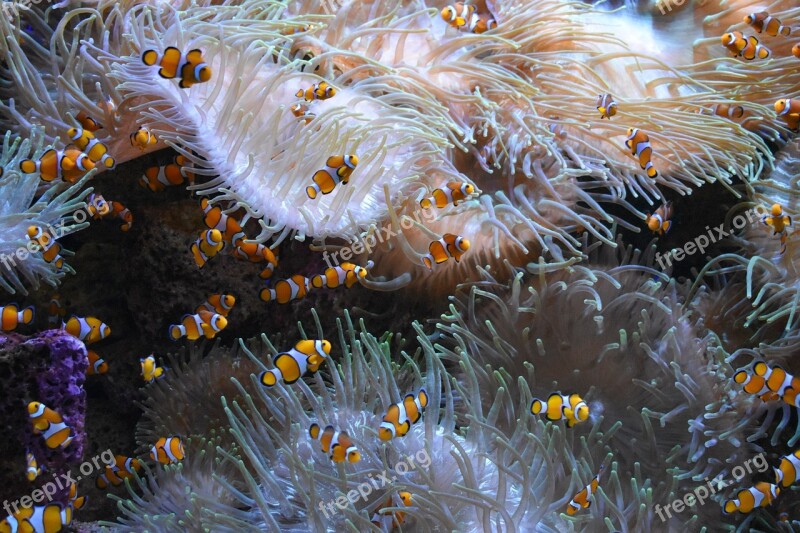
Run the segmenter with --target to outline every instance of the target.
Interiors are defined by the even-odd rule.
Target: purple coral
[[[88,361],[84,344],[76,338],[61,330],[48,330],[29,337],[17,334],[0,334],[0,386],[4,393],[0,399],[0,417],[6,421],[6,435],[10,437],[2,446],[6,455],[20,457],[20,467],[24,465],[23,460],[26,448],[31,451],[40,465],[53,476],[66,472],[81,462],[85,443],[84,423],[86,406],[86,396],[83,388]],[[49,449],[41,435],[34,434],[28,417],[27,404],[31,401],[41,402],[60,414],[66,424],[72,428],[73,441],[65,448]],[[15,498],[30,491],[30,487],[25,488],[5,486],[5,490],[14,491],[6,495]],[[56,499],[64,499],[66,494],[58,493]],[[50,480],[50,475],[45,475],[44,479]]]

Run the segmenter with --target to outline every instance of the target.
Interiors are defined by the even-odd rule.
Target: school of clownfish
[[[105,144],[93,135],[104,127],[81,110],[75,118],[79,125],[65,132],[73,144],[59,150],[49,149],[36,161],[28,159],[19,163],[22,173],[38,173],[45,183],[58,179],[74,184],[98,165],[110,170],[116,165]],[[188,248],[199,268],[227,247],[237,259],[268,264],[259,277],[270,280],[279,260],[269,247],[248,239],[243,230],[248,215],[238,220],[204,198],[201,202],[206,228]],[[345,262],[309,279],[297,274],[281,280],[260,292],[262,301],[284,304],[305,297],[311,289],[351,287],[368,274],[367,268]],[[282,380],[287,386],[318,369],[330,354],[331,344],[325,340],[301,340],[292,349],[273,357],[273,369],[261,373],[258,380],[267,388]],[[227,326],[227,318],[236,300],[232,295],[216,294],[168,329],[171,340],[212,338]],[[150,49],[141,55],[145,66],[158,66],[161,78],[178,79],[180,89],[211,80],[211,71],[198,48],[185,53],[171,46],[162,53]],[[784,457],[776,471],[776,484],[760,482],[723,504],[724,512],[746,512],[769,505],[783,489],[800,480],[800,449]],[[751,372],[741,371],[734,378],[748,392],[766,401],[781,399],[795,407],[800,381],[779,368],[756,362]],[[71,521],[72,510],[82,508],[86,497],[77,498],[75,485],[70,488],[70,503],[65,507],[55,504],[24,509],[0,522],[0,533],[16,531],[23,522],[33,531],[56,532]],[[424,388],[417,395],[411,394],[389,408],[378,429],[379,438],[385,441],[404,436],[420,418],[428,400]],[[356,154],[331,155],[313,176],[306,192],[310,200],[332,193],[338,185],[347,185],[360,160]],[[564,420],[569,428],[589,418],[589,407],[578,394],[553,393],[546,400],[532,399],[530,413],[544,415],[549,421]],[[95,343],[110,334],[110,328],[95,317],[73,316],[64,322],[65,311],[56,294],[48,308],[49,322],[88,344]],[[43,436],[48,447],[67,447],[72,440],[71,430],[58,413],[35,401],[28,405],[34,432]],[[313,423],[308,434],[334,462],[358,462],[361,456],[346,431]],[[169,165],[148,167],[138,183],[153,192],[195,181],[188,159],[177,154]],[[440,15],[453,28],[479,34],[497,27],[496,21],[473,5],[458,3],[443,8]],[[471,245],[465,237],[446,233],[441,239],[431,242],[421,262],[429,269],[452,258],[457,262]],[[477,194],[472,184],[450,181],[419,201],[421,208],[455,206]],[[734,56],[749,60],[769,58],[772,52],[755,37],[736,31],[721,36],[722,45]],[[294,116],[308,124],[315,118],[309,105],[336,96],[336,89],[325,81],[297,91],[296,97],[303,100],[289,107]],[[645,130],[629,128],[624,143],[650,179],[659,175],[652,161],[653,147]],[[111,217],[122,219],[121,231],[130,230],[134,216],[124,205],[93,194],[87,197],[90,214],[96,219]],[[142,467],[139,459],[119,455],[96,480],[97,487],[118,486]],[[162,464],[178,463],[185,457],[181,437],[161,437],[150,451],[150,458]],[[61,270],[64,262],[58,243],[38,226],[30,226],[27,237],[39,246],[45,260]],[[774,37],[788,37],[792,29],[764,11],[749,15],[743,20],[758,32]],[[35,310],[11,304],[0,307],[0,329],[5,332],[33,322]],[[761,221],[779,235],[784,253],[791,219],[777,203]],[[570,500],[565,513],[572,515],[590,506],[603,470],[602,464],[594,479]],[[672,205],[668,202],[646,216],[646,227],[662,236],[671,228]],[[800,101],[782,98],[773,107],[793,131],[800,129]],[[143,151],[159,142],[145,126],[130,134],[131,145]],[[147,384],[165,375],[152,355],[140,360],[143,379]],[[618,105],[611,94],[600,94],[596,104],[601,119],[617,116]],[[736,121],[745,115],[742,105],[718,104],[710,112]],[[88,350],[88,376],[108,372],[108,364],[93,350]],[[32,453],[26,453],[28,480],[34,481],[42,471]],[[374,513],[373,524],[382,525],[381,509],[392,506],[391,497]],[[404,512],[391,512],[392,526],[403,524]],[[555,123],[549,129],[556,137],[566,138],[567,132]],[[411,493],[399,492],[402,504],[411,506]],[[115,105],[109,100],[97,105],[111,112]],[[794,56],[800,59],[800,42],[791,49]]]

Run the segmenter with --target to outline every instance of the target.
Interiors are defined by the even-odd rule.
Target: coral
[[[16,334],[0,335],[0,373],[4,399],[0,414],[6,425],[6,431],[14,437],[4,440],[3,453],[18,459],[19,471],[6,479],[24,479],[25,449],[30,450],[44,469],[56,475],[67,472],[81,462],[85,445],[84,420],[86,405],[85,393],[83,389],[87,364],[87,355],[84,345],[74,337],[58,330],[50,330],[27,337]],[[50,449],[45,444],[41,436],[33,433],[26,406],[31,401],[41,402],[60,414],[66,424],[72,428],[73,441],[65,448]],[[4,485],[4,495],[12,500],[31,491],[29,487],[17,487]],[[59,498],[65,498],[63,491],[59,491]]]

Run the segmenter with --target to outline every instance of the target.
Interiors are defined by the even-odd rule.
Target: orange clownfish
[[[792,220],[790,216],[783,213],[781,204],[774,204],[771,208],[770,215],[764,215],[762,218],[762,222],[773,229],[773,235],[780,234],[781,250],[781,254],[785,253],[788,234],[787,230],[792,224]]]
[[[65,307],[61,303],[59,294],[54,294],[48,305],[48,324],[52,326],[57,326],[63,319],[67,312]]]
[[[460,29],[466,27],[476,10],[476,6],[460,2],[454,5],[443,8],[440,13],[443,20],[453,27]]]
[[[572,427],[576,424],[584,421],[588,419],[590,413],[590,409],[584,400],[577,394],[562,395],[560,392],[554,392],[545,400],[534,398],[531,403],[530,410],[532,414],[545,414],[547,419],[553,421],[565,419],[568,427]]]
[[[467,26],[468,30],[476,34],[482,34],[497,27],[497,22],[490,15],[473,13]]]
[[[29,402],[28,407],[29,417],[33,426],[34,433],[42,435],[47,446],[52,449],[59,447],[67,447],[72,441],[72,430],[63,420],[60,414],[39,402]]]
[[[48,263],[54,264],[57,269],[62,269],[64,262],[64,258],[60,255],[61,247],[49,233],[45,233],[40,226],[33,225],[28,227],[27,233],[28,239],[36,242],[40,248],[43,254],[43,259]]]
[[[314,288],[336,288],[343,284],[349,289],[357,283],[359,278],[364,278],[367,274],[366,268],[352,264],[353,263],[345,262],[340,265],[327,268],[322,275],[316,275],[312,277],[311,283]]]
[[[92,117],[88,115],[85,111],[81,110],[75,117],[83,129],[92,132],[98,131],[99,129],[103,129],[103,125],[98,122]],[[97,103],[97,107],[108,114],[113,114],[116,108],[115,104],[110,99]]]
[[[591,502],[589,498],[594,495],[599,485],[600,477],[604,467],[602,465],[595,477],[591,480],[589,484],[576,494],[570,501],[566,510],[566,513],[571,516],[575,514],[580,510],[591,506]]]
[[[95,351],[91,350],[87,350],[88,362],[87,375],[94,375],[103,374],[108,371],[108,365]]]
[[[268,266],[258,275],[262,279],[269,279],[272,275],[278,263],[278,259],[270,248],[261,243],[246,240],[246,236],[242,232],[233,237],[233,242],[236,243],[232,253],[237,259],[249,261],[255,263],[262,262],[266,262]]]
[[[741,105],[723,104],[717,104],[712,108],[712,112],[714,115],[726,117],[730,119],[741,119],[744,115],[744,109]]]
[[[205,311],[211,313],[216,313],[226,318],[235,304],[236,300],[233,295],[225,294],[212,294],[206,301],[197,308],[195,312],[198,313]]]
[[[67,322],[62,323],[62,327],[66,332],[82,341],[87,345],[95,343],[107,337],[111,332],[110,327],[97,318],[90,316],[84,318],[73,315]]]
[[[142,126],[135,132],[130,135],[130,139],[131,145],[138,148],[143,151],[150,146],[156,144],[158,141],[157,137],[146,128]]]
[[[171,163],[164,166],[153,166],[146,169],[144,175],[140,178],[139,183],[143,188],[147,188],[153,192],[158,192],[162,191],[167,187],[181,185],[186,179],[190,184],[194,184],[195,175],[183,167],[189,167],[189,161],[183,155],[176,155]]]
[[[285,304],[291,301],[304,298],[308,293],[311,288],[310,279],[298,274],[294,274],[290,278],[278,280],[275,284],[274,288],[265,288],[261,290],[260,297],[264,302],[276,301],[280,304]]]
[[[392,528],[400,527],[405,521],[405,517],[406,513],[402,511],[396,511],[384,512],[384,509],[391,507],[396,507],[393,503],[391,496],[381,506],[377,508],[370,521],[378,527],[388,530]],[[406,491],[399,491],[398,494],[403,504],[407,507],[412,505],[412,496],[410,492]]]
[[[55,503],[50,503],[45,505],[38,505],[31,507],[21,507],[0,522],[0,533],[20,533],[24,532],[39,533],[59,533],[72,522],[73,505],[63,505]]]
[[[763,12],[753,13],[744,17],[743,21],[755,29],[759,33],[766,31],[767,34],[771,36],[776,36],[779,34],[783,36],[789,36],[791,32],[791,28],[782,25],[780,20],[769,15],[769,13],[762,11]]]
[[[151,354],[150,356],[140,359],[141,369],[141,374],[143,379],[146,383],[150,383],[157,379],[163,378],[164,368],[162,367],[158,367],[154,356]]]
[[[773,468],[776,476],[776,485],[780,484],[784,489],[800,481],[800,449],[799,449],[783,457],[782,458],[778,468]]]
[[[115,455],[115,464],[111,466],[106,466],[105,470],[101,475],[96,478],[96,487],[100,489],[106,489],[109,485],[118,486],[122,484],[125,479],[133,477],[134,473],[140,470],[142,466],[139,459],[127,457],[122,455]]]
[[[170,437],[161,437],[151,449],[150,454],[151,459],[162,464],[168,464],[180,462],[184,459],[185,455],[184,445],[179,437],[172,436]]]
[[[260,383],[267,387],[272,387],[280,380],[289,385],[297,381],[308,372],[315,373],[330,354],[331,348],[331,342],[324,340],[301,340],[290,351],[277,354],[273,359],[274,369],[262,372],[259,376]]]
[[[328,453],[330,458],[333,462],[340,463],[347,459],[348,462],[353,463],[360,461],[361,455],[353,443],[346,431],[337,431],[332,425],[328,425],[323,431],[317,423],[312,423],[309,430],[309,434],[312,439],[319,441],[323,452]]]
[[[212,206],[207,198],[201,199],[201,207],[204,213],[204,222],[209,229],[217,229],[222,233],[224,240],[228,243],[234,244],[234,237],[243,232],[241,225],[235,218],[224,213],[220,206]]]
[[[189,249],[193,256],[196,263],[199,268],[203,268],[209,259],[215,256],[224,248],[225,244],[223,240],[222,233],[216,229],[208,229],[201,232],[199,237],[195,242],[190,245]]]
[[[302,118],[306,124],[310,122],[316,115],[309,112],[309,108],[306,104],[297,103],[299,104],[291,105],[290,109],[294,116],[298,118]]]
[[[298,90],[295,96],[299,98],[303,98],[308,102],[315,100],[325,100],[334,96],[337,93],[335,87],[331,86],[326,82],[322,82],[311,86],[304,90],[302,89]]]
[[[734,381],[738,384],[743,384],[745,392],[758,396],[764,401],[769,401],[781,399],[787,404],[797,407],[797,397],[800,392],[800,380],[787,372],[780,366],[769,367],[764,361],[758,361],[753,365],[752,370],[741,370],[734,375]]]
[[[428,397],[425,389],[420,389],[417,396],[411,393],[407,394],[402,401],[390,406],[379,427],[378,432],[380,440],[387,441],[397,437],[402,437],[406,435],[410,429],[412,424],[416,423],[420,419],[422,412],[428,403]]]
[[[219,314],[206,311],[201,311],[195,314],[187,314],[182,317],[181,324],[171,325],[169,329],[169,335],[172,340],[177,340],[184,336],[189,340],[196,340],[204,336],[208,339],[213,339],[217,333],[224,329],[227,325],[227,319],[223,316]]]
[[[734,31],[723,35],[721,39],[723,46],[729,50],[733,56],[741,56],[748,60],[752,60],[757,58],[762,59],[766,59],[771,55],[771,51],[767,48],[759,43],[759,40],[753,36],[746,36],[740,32]]]
[[[631,150],[632,155],[638,157],[641,168],[645,170],[648,177],[653,178],[659,176],[651,161],[652,149],[649,137],[645,132],[637,128],[629,128],[627,134],[627,138],[625,142],[626,147]]]
[[[39,465],[34,455],[30,451],[26,451],[26,476],[28,481],[33,482],[42,473],[42,469]]]
[[[183,55],[176,47],[169,47],[161,54],[154,50],[148,50],[143,53],[142,58],[143,63],[148,66],[153,66],[157,64],[161,67],[158,73],[162,78],[169,79],[180,78],[179,88],[189,88],[196,83],[203,83],[209,81],[212,73],[210,68],[205,62],[200,49],[194,49]]]
[[[435,189],[431,197],[425,198],[420,201],[420,205],[423,209],[427,209],[434,205],[438,208],[443,208],[451,203],[455,206],[471,197],[475,191],[474,186],[468,183],[452,181],[447,183],[444,187]]]
[[[84,152],[93,163],[101,163],[108,169],[115,167],[115,160],[109,156],[107,146],[103,143],[97,140],[92,132],[86,129],[73,127],[68,130],[67,134],[72,141],[80,150]]]
[[[724,504],[723,509],[724,514],[730,514],[736,511],[743,513],[748,513],[759,507],[768,507],[772,502],[780,494],[780,488],[773,484],[765,482],[758,482],[753,487],[739,491],[734,499],[727,500]]]
[[[49,182],[59,179],[69,183],[75,183],[96,166],[87,155],[75,148],[66,148],[62,150],[49,149],[45,152],[38,161],[27,159],[20,162],[20,170],[27,174],[39,172],[41,180]]]
[[[598,96],[598,100],[596,105],[597,109],[601,114],[601,121],[604,117],[609,119],[616,114],[617,108],[617,104],[613,98],[610,94],[602,94]]]
[[[648,227],[652,232],[657,233],[662,236],[668,232],[672,224],[671,219],[673,212],[671,201],[661,205],[653,214],[647,213],[646,219],[646,223]]]
[[[10,304],[5,306],[0,306],[0,331],[9,332],[15,330],[18,325],[27,325],[33,322],[35,315],[34,307],[30,306],[21,310],[16,304]]]
[[[329,157],[326,162],[326,167],[317,171],[312,178],[314,185],[307,187],[306,190],[307,194],[310,199],[315,199],[319,193],[328,194],[333,191],[338,183],[347,184],[352,173],[359,161],[357,155],[338,155]]]
[[[106,209],[102,209],[98,210],[93,213],[95,219],[98,219],[108,217],[118,218],[122,220],[122,224],[119,226],[121,231],[126,232],[130,230],[134,220],[133,215],[129,209],[119,201],[106,201],[100,196],[94,197],[94,195],[91,195],[93,205],[101,205],[104,201]],[[98,198],[99,197],[100,203],[97,202]]]
[[[449,257],[453,257],[457,264],[463,255],[470,247],[470,243],[468,239],[454,234],[446,233],[440,240],[431,242],[429,246],[429,253],[422,257],[423,264],[431,271],[434,263],[439,264],[445,262]]]

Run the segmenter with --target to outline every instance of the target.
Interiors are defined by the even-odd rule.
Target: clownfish
[[[234,296],[226,294],[212,294],[206,301],[197,308],[195,312],[198,313],[205,311],[211,313],[216,313],[226,318],[235,304],[236,300]]]
[[[306,124],[310,122],[316,115],[309,112],[309,107],[304,104],[298,103],[291,106],[290,109],[294,116],[298,118],[302,118]]]
[[[59,294],[54,294],[48,305],[48,324],[52,326],[56,326],[60,323],[67,312],[65,308],[61,303]]]
[[[4,519],[0,523],[0,533],[58,533],[71,523],[73,510],[72,505],[63,506],[56,503],[29,507],[22,507]]]
[[[82,128],[77,128],[73,127],[67,131],[67,135],[78,148],[85,153],[94,164],[101,163],[108,169],[115,167],[115,160],[107,154],[108,150],[105,144],[97,140],[92,132]]]
[[[184,445],[180,437],[173,436],[169,437],[161,437],[151,449],[150,454],[151,459],[162,464],[168,464],[180,462],[184,459],[185,455]]]
[[[87,350],[88,364],[87,371],[87,375],[97,375],[106,373],[108,370],[108,365],[95,351],[91,350]]]
[[[134,477],[135,472],[141,470],[142,465],[139,459],[127,457],[122,455],[115,455],[115,464],[110,466],[107,465],[103,473],[96,478],[95,484],[98,489],[106,489],[109,485],[118,486],[122,484],[125,479]]]
[[[98,122],[92,117],[88,115],[85,111],[81,110],[75,117],[83,129],[93,133],[94,132],[103,129],[103,125]],[[109,114],[113,114],[116,108],[115,104],[110,100],[106,100],[97,103],[97,106],[103,111]]]
[[[20,170],[24,173],[28,174],[39,172],[41,179],[46,182],[51,182],[57,179],[73,184],[96,166],[87,155],[75,148],[68,148],[62,150],[48,149],[38,161],[27,159],[20,162]]]
[[[62,324],[61,328],[71,335],[76,337],[87,345],[95,343],[107,337],[111,332],[110,327],[97,318],[90,316],[84,318],[73,315],[72,317]]]
[[[440,240],[431,242],[429,246],[429,253],[422,257],[423,264],[431,271],[434,263],[439,264],[445,262],[451,257],[458,263],[463,254],[470,248],[470,241],[463,237],[454,234],[446,233]]]
[[[454,5],[448,6],[442,9],[440,13],[443,20],[453,27],[459,29],[465,27],[472,17],[476,10],[476,6],[460,2]]]
[[[225,246],[221,231],[214,229],[208,229],[201,232],[199,237],[195,242],[190,245],[189,249],[193,256],[196,263],[199,268],[203,268],[209,259],[217,255]]]
[[[553,421],[566,419],[567,427],[571,427],[588,419],[590,412],[589,406],[586,403],[578,394],[563,395],[559,392],[554,392],[545,400],[534,398],[531,403],[530,410],[532,414],[545,414],[547,419]]]
[[[348,462],[353,463],[360,461],[361,455],[357,449],[346,431],[337,431],[332,425],[328,425],[323,431],[317,423],[312,423],[309,429],[309,434],[312,439],[319,441],[323,452],[328,453],[330,458],[333,462],[340,463],[347,459]]]
[[[792,47],[792,53],[795,57],[800,59],[800,43],[796,44]]]
[[[600,94],[598,98],[596,106],[598,111],[601,113],[601,121],[604,117],[609,119],[616,114],[617,110],[617,103],[610,94]]]
[[[336,288],[343,284],[349,289],[357,283],[359,278],[365,278],[367,274],[366,268],[352,264],[353,263],[345,262],[340,265],[327,268],[322,275],[316,275],[312,277],[311,283],[314,288]]]
[[[89,209],[95,219],[99,219],[109,217],[118,218],[122,220],[120,227],[121,231],[126,232],[130,230],[134,220],[133,215],[129,209],[119,201],[106,201],[99,195],[90,195],[91,200],[86,202],[96,206],[104,206],[95,210]]]
[[[299,274],[294,274],[290,278],[278,280],[275,284],[273,288],[263,288],[260,292],[260,298],[266,302],[275,301],[280,304],[285,304],[291,301],[304,298],[308,293],[311,288],[309,279]]]
[[[435,189],[431,197],[425,198],[420,201],[420,205],[423,209],[427,209],[434,205],[438,208],[443,208],[451,203],[455,206],[468,199],[474,194],[475,190],[474,186],[468,183],[452,181],[447,183],[444,187]]]
[[[143,151],[150,146],[156,144],[158,141],[157,137],[146,128],[142,126],[135,132],[130,135],[130,139],[131,145],[138,148]]]
[[[410,429],[412,424],[416,423],[420,419],[422,412],[428,403],[428,397],[425,389],[420,389],[417,397],[412,393],[407,394],[402,401],[390,406],[379,427],[378,432],[380,440],[387,441],[397,437],[402,437],[406,435]]]
[[[201,199],[201,207],[204,213],[204,222],[209,229],[216,229],[221,232],[225,241],[229,243],[234,244],[233,238],[239,234],[243,234],[243,230],[240,223],[234,218],[224,213],[220,206],[212,206],[207,198]]]
[[[715,104],[711,109],[711,114],[728,118],[732,120],[739,119],[744,116],[744,109],[741,105],[725,104]],[[704,113],[705,109],[699,109],[696,113]]]
[[[141,374],[143,379],[146,383],[150,383],[157,379],[163,378],[164,368],[162,367],[158,367],[154,356],[151,354],[150,356],[140,359],[141,369]]]
[[[779,484],[784,488],[788,487],[800,480],[800,448],[782,458],[778,468],[773,468],[776,476],[776,485]]]
[[[186,179],[190,184],[194,184],[195,175],[191,172],[183,169],[189,166],[189,162],[186,157],[179,154],[174,157],[172,162],[164,166],[153,166],[146,169],[144,175],[140,178],[139,183],[141,187],[147,188],[153,192],[158,192],[162,191],[167,187],[181,185]]]
[[[405,517],[406,513],[402,511],[396,511],[384,512],[383,510],[390,507],[396,507],[393,503],[392,497],[389,497],[381,506],[377,508],[371,519],[373,524],[386,530],[393,528],[400,527],[405,521]],[[412,505],[412,496],[410,492],[406,491],[399,491],[398,494],[403,504],[407,507]]]
[[[181,324],[171,325],[169,329],[169,335],[172,340],[177,340],[185,336],[190,340],[196,340],[203,336],[208,339],[212,339],[222,330],[227,326],[227,319],[223,316],[217,313],[211,313],[207,311],[201,311],[194,314],[187,314],[182,317]]]
[[[73,482],[70,486],[68,497],[70,501],[69,504],[73,509],[79,510],[83,508],[89,497],[85,496],[77,497],[77,484]]]
[[[315,373],[330,354],[331,344],[328,340],[301,340],[290,351],[277,354],[273,359],[274,369],[259,373],[259,382],[266,387],[272,387],[280,380],[289,385],[294,383],[308,372]]]
[[[790,216],[783,213],[781,205],[776,203],[771,208],[770,215],[764,215],[762,218],[762,222],[773,229],[773,235],[780,234],[781,250],[781,254],[785,253],[788,235],[787,230],[792,224],[792,220]]]
[[[745,392],[758,396],[764,401],[770,401],[781,399],[787,404],[797,407],[797,396],[800,391],[800,380],[787,372],[780,366],[769,367],[764,361],[758,361],[753,365],[752,370],[740,370],[734,376],[734,381],[738,384],[742,384]]]
[[[262,279],[269,279],[272,275],[278,263],[278,259],[270,248],[261,243],[246,240],[243,232],[236,235],[232,239],[235,244],[232,254],[238,259],[249,261],[255,263],[262,262],[266,262],[268,266],[258,275]]]
[[[42,472],[42,468],[38,466],[38,462],[37,462],[35,457],[30,451],[26,451],[26,476],[29,482],[33,482]]]
[[[603,470],[602,464],[598,472],[595,477],[591,480],[589,484],[576,494],[570,501],[566,510],[566,513],[571,516],[575,514],[580,510],[591,506],[591,502],[589,498],[594,495],[599,485],[600,477]]]
[[[9,332],[15,330],[18,325],[27,325],[33,322],[35,315],[34,308],[30,306],[21,310],[16,304],[10,304],[5,306],[0,306],[0,331]]]
[[[724,514],[730,514],[736,511],[743,513],[748,513],[758,507],[768,507],[772,502],[780,493],[780,488],[773,484],[765,482],[758,482],[753,487],[739,491],[734,499],[727,500],[724,504],[723,510]]]
[[[662,236],[668,232],[672,224],[671,219],[673,212],[671,201],[661,205],[653,214],[647,213],[646,220],[646,224],[651,231]]]
[[[189,88],[196,83],[203,83],[210,80],[212,71],[205,62],[200,49],[194,49],[183,55],[178,48],[170,46],[161,54],[154,50],[147,50],[142,55],[142,60],[145,65],[152,66],[157,64],[161,67],[158,73],[162,78],[169,79],[180,78],[179,88]]]
[[[336,88],[324,81],[313,85],[304,90],[302,89],[298,90],[295,96],[299,98],[303,98],[308,102],[315,100],[325,100],[336,95]]]
[[[743,21],[755,29],[759,33],[765,30],[767,34],[771,36],[776,36],[779,34],[783,36],[789,36],[791,32],[791,28],[782,25],[780,20],[769,15],[769,12],[763,12],[753,13],[744,17]]]
[[[62,269],[64,262],[64,258],[60,255],[61,247],[49,233],[45,233],[40,226],[33,225],[28,227],[27,233],[28,239],[36,242],[40,248],[43,254],[43,258],[46,262],[54,265],[58,269]]]
[[[653,178],[659,176],[651,161],[652,149],[649,137],[645,132],[637,128],[629,128],[627,134],[627,139],[625,142],[626,147],[631,150],[632,155],[638,157],[641,168],[645,170],[648,177]]]
[[[59,447],[65,448],[73,441],[72,430],[63,420],[60,414],[39,402],[29,402],[28,407],[29,417],[33,426],[34,433],[42,435],[47,446],[52,449]]]
[[[319,193],[328,194],[333,191],[338,183],[347,184],[353,171],[358,164],[359,160],[356,155],[339,155],[329,157],[326,162],[326,168],[318,170],[312,178],[314,185],[307,187],[306,190],[307,194],[310,199],[315,199]]]
[[[746,36],[740,32],[734,31],[723,35],[721,39],[723,46],[725,46],[733,56],[741,56],[748,60],[752,60],[756,58],[765,59],[771,55],[771,51],[763,45],[759,44],[759,40],[753,36]]]

